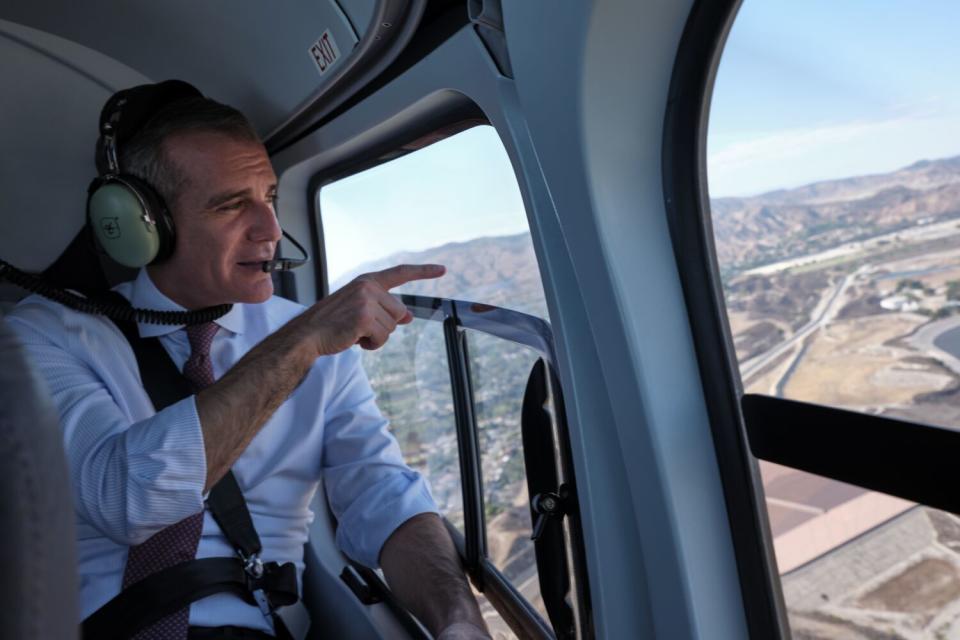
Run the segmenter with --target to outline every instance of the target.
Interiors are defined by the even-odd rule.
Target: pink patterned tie
[[[201,534],[203,521],[203,510],[161,530],[141,544],[131,547],[123,577],[123,589],[154,573],[180,563],[194,559]],[[191,352],[182,372],[198,391],[215,382],[209,352],[213,338],[219,327],[213,322],[188,326],[187,331]],[[133,636],[135,640],[163,640],[186,639],[188,630],[189,607],[184,607],[143,629]]]

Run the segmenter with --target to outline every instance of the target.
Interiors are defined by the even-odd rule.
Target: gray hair
[[[259,142],[259,137],[248,119],[236,109],[207,98],[196,97],[178,100],[162,108],[147,121],[145,125],[118,149],[118,161],[122,172],[132,175],[145,181],[157,191],[170,209],[188,182],[187,173],[169,158],[164,149],[164,143],[172,135],[195,132],[207,132],[220,133],[235,139],[244,141]]]

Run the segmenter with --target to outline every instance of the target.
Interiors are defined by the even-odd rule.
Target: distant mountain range
[[[400,252],[379,260],[362,264],[337,279],[331,286],[331,290],[337,289],[360,274],[383,269],[400,263],[438,263],[447,266],[447,274],[440,279],[419,281],[397,288],[395,292],[462,299],[510,308],[546,318],[546,306],[538,267],[529,232],[506,236],[477,238],[466,242],[450,243],[416,252]]]
[[[818,251],[863,237],[867,237],[913,225],[926,218],[931,221],[960,216],[960,156],[937,160],[924,160],[893,172],[819,182],[793,189],[774,191],[747,198],[719,198],[712,200],[712,218],[719,261],[725,272],[737,271],[765,263]]]
[[[766,263],[810,253],[858,239],[911,226],[920,221],[960,217],[960,156],[946,159],[921,161],[894,172],[825,181],[787,190],[778,190],[747,198],[718,198],[711,201],[717,252],[722,270],[729,274]],[[466,242],[450,243],[416,252],[403,252],[361,265],[338,279],[331,288],[335,290],[359,274],[402,263],[441,263],[448,267],[447,275],[438,280],[418,282],[399,288],[399,292],[464,299],[507,307],[547,317],[540,276],[529,233],[506,236],[477,238]]]

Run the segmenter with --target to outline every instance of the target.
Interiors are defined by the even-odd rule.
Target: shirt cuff
[[[127,469],[133,485],[131,489],[141,491],[141,499],[130,501],[129,522],[138,524],[138,529],[157,530],[203,509],[203,491],[206,480],[206,458],[202,431],[196,405],[196,396],[190,396],[166,408],[151,418],[133,426],[126,432]]]
[[[421,513],[440,513],[423,478],[416,471],[408,470],[391,477],[388,481],[379,483],[365,490],[342,515],[339,521],[336,535],[338,546],[350,557],[364,566],[375,568],[379,567],[379,556],[384,543],[401,524]]]

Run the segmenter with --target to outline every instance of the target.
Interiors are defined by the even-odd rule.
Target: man
[[[264,148],[244,117],[230,108],[201,97],[176,100],[161,109],[118,148],[121,170],[150,183],[165,201],[177,233],[171,257],[140,270],[136,280],[116,287],[135,307],[165,310],[197,309],[233,302],[231,311],[217,320],[206,361],[213,382],[197,393],[156,413],[140,382],[136,361],[118,329],[101,317],[76,313],[35,296],[24,301],[8,318],[46,379],[61,417],[77,512],[82,619],[120,593],[134,552],[203,510],[206,494],[232,468],[263,544],[264,561],[295,562],[302,571],[302,549],[311,515],[308,505],[321,478],[338,523],[337,540],[344,552],[365,565],[380,565],[397,597],[439,638],[488,638],[480,613],[423,479],[403,464],[398,448],[375,404],[355,347],[380,348],[398,324],[410,323],[412,316],[387,290],[406,282],[443,275],[439,265],[404,265],[362,276],[308,309],[273,296],[272,280],[260,265],[271,258],[281,235],[274,208],[278,182]],[[223,592],[196,602],[189,609],[190,628],[238,627],[271,634],[273,625],[258,608]],[[157,336],[172,359],[182,369],[196,347],[182,326],[139,324],[140,337]],[[203,517],[196,558],[230,556],[235,553],[208,512]]]

